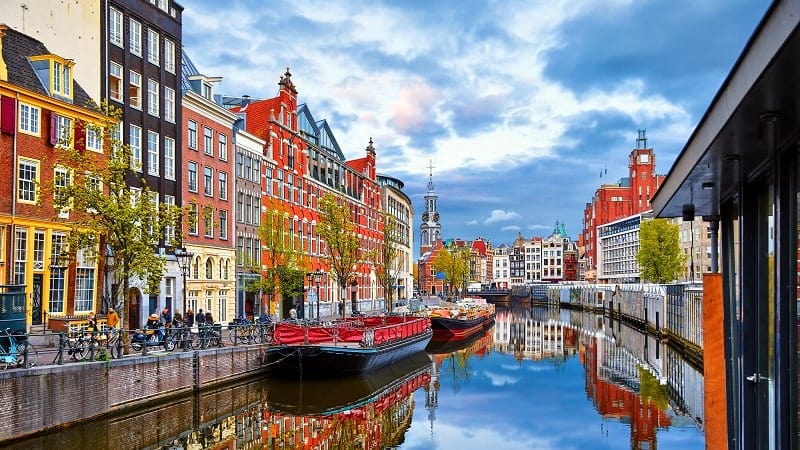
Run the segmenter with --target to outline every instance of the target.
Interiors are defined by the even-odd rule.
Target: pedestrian
[[[214,320],[211,312],[209,311],[208,310],[205,314],[205,323],[209,326],[213,325],[214,324]]]
[[[205,325],[205,315],[202,309],[199,309],[195,319],[199,328]]]
[[[171,323],[172,327],[179,327],[183,326],[183,320],[181,315],[179,312],[174,314],[173,318]]]
[[[191,308],[186,311],[186,313],[185,322],[186,326],[190,328],[194,326],[194,324],[195,318],[194,313]]]
[[[160,319],[161,322],[164,327],[168,327],[171,325],[172,319],[169,312],[169,308],[168,307],[164,307],[161,312]]]
[[[120,318],[118,314],[113,307],[109,307],[107,311],[106,327],[115,329],[119,326]]]
[[[99,331],[96,320],[94,312],[90,312],[88,316],[87,323],[86,331],[91,333],[93,334]]]

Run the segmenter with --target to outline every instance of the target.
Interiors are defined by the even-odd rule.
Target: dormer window
[[[64,100],[71,101],[73,93],[72,82],[72,68],[75,62],[50,54],[30,58],[31,64],[40,80],[51,96],[58,97]]]
[[[210,84],[203,81],[202,85],[201,90],[202,88],[201,95],[205,98],[211,100],[212,98],[212,88]]]

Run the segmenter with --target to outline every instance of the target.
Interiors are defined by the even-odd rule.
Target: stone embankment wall
[[[0,405],[0,443],[15,438],[32,435],[53,428],[129,409],[158,404],[172,397],[254,375],[264,370],[267,362],[267,345],[253,345],[146,356],[128,356],[122,359],[108,361],[75,363],[61,366],[54,365],[10,370],[0,373],[0,397],[4,400]]]

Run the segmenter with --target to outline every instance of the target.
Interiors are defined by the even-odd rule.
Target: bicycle
[[[26,357],[27,359],[27,367],[34,367],[38,362],[38,351],[33,345],[28,342],[28,335],[21,333],[14,333],[8,328],[2,333],[0,333],[0,369],[5,370],[11,365],[18,367],[26,367]],[[3,344],[4,340],[8,343],[7,347]]]
[[[251,322],[246,318],[244,317],[240,319],[239,324],[230,325],[229,328],[230,332],[229,336],[230,340],[233,344],[242,343],[240,344],[261,343],[261,333],[259,333],[256,325]]]

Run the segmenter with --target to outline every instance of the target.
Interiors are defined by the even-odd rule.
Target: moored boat
[[[432,336],[431,321],[427,317],[387,315],[389,316],[356,317],[333,321],[315,323],[286,321],[276,324],[273,335],[273,345],[268,351],[267,371],[271,375],[298,378],[326,378],[348,376],[372,371],[424,350]]]
[[[495,307],[481,298],[465,298],[452,303],[443,301],[440,305],[429,307],[428,311],[433,331],[433,340],[437,341],[460,340],[465,339],[488,328],[495,322]]]

